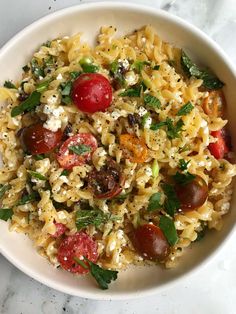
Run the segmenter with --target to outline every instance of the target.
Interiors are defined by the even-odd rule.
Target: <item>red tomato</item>
[[[57,238],[64,234],[67,229],[67,228],[64,224],[60,223],[54,223],[56,227],[56,232],[52,235],[50,235],[54,238]]]
[[[72,99],[74,103],[81,111],[89,113],[93,113],[99,111],[103,111],[110,106],[112,99],[112,88],[109,82],[103,75],[96,73],[86,73],[81,75],[74,81],[72,89]]]
[[[84,164],[91,159],[91,157],[92,153],[96,150],[97,146],[97,141],[95,137],[91,134],[89,133],[81,133],[73,136],[69,138],[64,142],[60,148],[59,152],[57,155],[57,160],[62,168],[66,169],[70,169],[75,166],[82,165]],[[85,152],[80,155],[77,154],[69,150],[69,147],[74,146],[79,146],[82,145],[90,147],[90,151]]]
[[[131,237],[134,246],[137,250],[144,258],[145,259],[162,261],[163,260],[168,256],[170,251],[170,247],[161,229],[158,227],[152,224],[146,224],[140,226],[135,230]]]
[[[92,262],[96,263],[98,258],[97,243],[90,237],[86,233],[82,232],[79,232],[73,235],[68,236],[62,241],[58,249],[58,260],[62,268],[73,273],[85,274],[89,272],[89,269],[86,269],[77,263],[74,259],[75,257],[83,261],[87,266],[88,264],[87,260],[86,262],[83,257],[85,257]]]
[[[222,134],[222,130],[217,130],[219,131],[213,131],[212,130],[211,135],[217,139],[218,140],[214,143],[210,143],[208,147],[211,153],[216,159],[220,159],[224,158],[224,155],[229,152],[229,148],[227,146],[224,138]]]
[[[20,140],[24,150],[32,154],[33,155],[41,154],[49,152],[55,148],[59,143],[62,137],[62,131],[60,130],[53,132],[43,127],[42,123],[38,123],[27,127],[23,129],[20,135]]]

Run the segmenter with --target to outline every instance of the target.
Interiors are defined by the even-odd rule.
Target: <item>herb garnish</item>
[[[166,196],[166,199],[164,203],[164,207],[166,211],[170,216],[174,216],[176,209],[177,211],[180,207],[180,203],[173,186],[169,184],[165,183],[162,186],[162,188]]]
[[[156,178],[159,174],[159,167],[158,163],[156,159],[154,159],[152,166],[152,174],[153,178]]]
[[[145,61],[137,60],[131,65],[131,69],[136,71],[136,72],[140,74],[143,69],[143,68],[145,65],[149,65],[151,64],[150,61]]]
[[[147,211],[153,211],[161,209],[162,205],[160,204],[161,194],[160,192],[156,192],[158,193],[154,193],[149,199],[149,203],[147,209]]]
[[[86,260],[89,264],[89,266],[86,265],[83,260],[80,259],[76,257],[74,257],[75,262],[76,262],[80,265],[86,269],[89,269],[90,272],[97,282],[100,288],[104,290],[108,289],[108,284],[117,279],[118,271],[114,271],[101,268],[101,267],[94,263],[89,260],[84,256],[84,260]]]
[[[68,104],[72,103],[71,102],[71,97],[70,97],[72,86],[72,82],[71,80],[64,83],[61,83],[60,86],[62,98],[63,103]]]
[[[98,72],[99,68],[96,64],[95,66],[92,62],[94,61],[92,59],[88,57],[86,57],[82,58],[79,62],[79,63],[85,73],[93,73]]]
[[[52,80],[53,79],[51,79],[43,81],[36,85],[36,91],[40,92],[41,93],[47,90],[49,85]]]
[[[60,176],[68,176],[69,174],[69,170],[65,169],[61,172]]]
[[[186,115],[192,111],[194,107],[191,102],[187,102],[186,104],[181,107],[177,113],[178,116],[182,116]]]
[[[180,173],[178,170],[175,175],[174,174],[173,178],[177,184],[184,185],[188,184],[189,183],[195,179],[195,175],[192,174],[188,172],[184,173]]]
[[[159,226],[160,228],[163,232],[168,242],[171,246],[173,246],[177,243],[179,239],[177,233],[173,220],[167,216],[162,216],[160,217]]]
[[[30,176],[40,180],[44,180],[44,181],[48,179],[43,175],[35,171],[28,170],[28,172],[30,175]]]
[[[144,114],[141,118],[141,126],[144,128],[147,121],[150,116],[150,113],[148,112]]]
[[[190,162],[190,160],[186,162],[184,159],[180,159],[179,162],[179,166],[178,164],[179,169],[183,171],[187,170],[188,166],[188,165]]]
[[[88,152],[91,152],[91,147],[87,145],[81,144],[79,145],[72,145],[68,147],[69,151],[71,151],[76,154],[79,155],[81,155]]]
[[[39,194],[37,192],[33,192],[33,193],[26,195],[24,195],[21,199],[16,205],[16,206],[23,205],[24,205],[31,202],[39,199]]]
[[[166,132],[169,139],[179,138],[180,136],[180,132],[182,131],[182,127],[184,124],[182,119],[179,119],[176,124],[176,125],[173,124],[173,120],[169,118],[167,118],[166,121],[162,121],[158,123],[154,124],[151,125],[150,129],[155,131],[159,129],[163,126],[167,126],[167,130]]]
[[[0,219],[6,221],[10,218],[12,218],[13,212],[12,208],[0,208]]]
[[[122,63],[121,63],[116,60],[110,64],[110,74],[118,83],[120,87],[124,87],[126,84],[125,79],[123,75],[123,67]]]
[[[33,156],[35,160],[42,160],[46,157],[45,156],[44,154],[37,154],[39,155],[35,155]]]
[[[184,71],[188,76],[193,76],[199,79],[203,79],[203,86],[210,90],[214,90],[222,88],[225,84],[219,80],[215,75],[211,73],[206,70],[203,70],[199,69],[197,65],[191,61],[191,60],[182,49],[181,60],[181,64]]]
[[[161,107],[161,103],[159,99],[154,96],[153,96],[149,94],[145,94],[144,97],[144,102],[145,104],[150,106],[152,107],[159,108]]]
[[[12,187],[8,184],[3,185],[1,184],[0,184],[0,199],[3,197],[6,192],[7,191]]]
[[[137,85],[132,88],[130,88],[126,90],[125,91],[120,93],[119,96],[136,97],[140,97],[142,86],[143,85]]]
[[[17,88],[13,83],[9,81],[5,81],[3,86],[10,89],[17,89]]]
[[[31,61],[31,68],[32,72],[36,78],[43,77],[45,77],[44,69],[43,68],[39,66],[38,62],[34,57]]]
[[[155,131],[159,129],[164,126],[166,126],[166,121],[162,121],[158,123],[153,123],[150,127],[151,130]]]
[[[81,75],[82,72],[78,71],[74,71],[70,72],[70,75],[73,80],[74,80]]]
[[[207,224],[202,223],[201,225],[202,229],[201,231],[197,232],[197,237],[194,242],[197,242],[203,239],[205,236],[207,229]]]
[[[33,91],[31,95],[23,102],[17,106],[14,107],[11,112],[11,117],[14,117],[23,113],[26,111],[29,111],[33,109],[40,104],[40,101],[41,93],[40,93],[37,91]]]
[[[96,208],[97,209],[85,210],[81,210],[81,209],[76,212],[76,220],[75,222],[78,230],[84,229],[85,228],[90,225],[95,225],[93,226],[98,227],[103,223],[107,222],[109,218],[110,218],[108,214],[105,214],[100,210]]]
[[[153,68],[153,70],[159,70],[160,66],[161,65],[155,65]]]

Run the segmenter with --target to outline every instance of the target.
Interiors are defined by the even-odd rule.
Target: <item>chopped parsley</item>
[[[177,113],[178,116],[183,116],[188,114],[192,111],[194,107],[191,102],[187,102],[186,104],[181,107]]]
[[[36,192],[32,192],[31,194],[25,195],[24,195],[16,205],[16,206],[23,205],[24,205],[31,202],[39,199],[39,194]]]
[[[23,113],[26,111],[29,111],[33,109],[40,104],[40,101],[41,93],[37,91],[33,91],[32,93],[27,99],[17,106],[14,107],[11,112],[11,117],[14,117]]]
[[[37,179],[46,181],[47,179],[45,176],[35,171],[28,170],[28,172],[30,175],[32,177]]]
[[[47,90],[49,85],[52,80],[53,79],[49,79],[44,81],[36,85],[36,91],[40,92],[41,93]]]
[[[82,144],[78,145],[73,145],[68,147],[69,151],[71,151],[76,154],[79,155],[81,155],[88,152],[91,152],[91,146],[86,145]]]
[[[115,60],[110,65],[110,74],[119,85],[119,87],[124,87],[126,84],[125,77],[124,79],[123,72],[123,65],[122,63]]]
[[[145,104],[150,106],[152,107],[159,108],[161,107],[161,103],[159,99],[154,96],[153,96],[149,94],[145,94],[144,97],[144,102]]]
[[[35,160],[42,160],[46,157],[45,156],[44,154],[37,154],[39,155],[35,155],[33,156]]]
[[[190,162],[190,160],[186,162],[184,159],[180,159],[179,162],[179,166],[178,164],[179,169],[183,171],[187,170],[188,166],[188,165]]]
[[[161,197],[161,193],[159,192],[155,193],[149,198],[149,203],[147,209],[147,211],[153,211],[158,210],[162,208],[162,205],[160,203]]]
[[[62,98],[62,102],[66,104],[70,104],[71,102],[71,97],[70,97],[72,86],[72,82],[71,80],[64,83],[61,83],[60,86]]]
[[[17,87],[10,81],[5,81],[4,83],[4,87],[11,89],[17,89]]]
[[[82,72],[78,71],[73,71],[71,72],[70,73],[70,77],[74,80],[80,76]]]
[[[60,176],[68,176],[69,174],[69,170],[65,169],[61,172]]]
[[[184,124],[182,119],[179,119],[176,124],[176,125],[173,124],[173,120],[169,118],[167,118],[166,121],[162,121],[158,123],[152,124],[150,128],[150,129],[155,131],[159,129],[163,126],[166,126],[167,128],[166,132],[169,139],[179,138],[180,136],[180,132],[182,131],[182,127]]]
[[[173,186],[169,184],[165,183],[162,186],[162,188],[166,196],[166,199],[164,203],[164,207],[167,213],[168,214],[173,217],[177,209],[178,210],[180,207],[180,203]]]
[[[12,218],[13,214],[13,212],[12,208],[0,208],[0,219],[6,221],[11,218]]]
[[[159,226],[160,228],[163,232],[168,242],[171,246],[173,246],[177,243],[179,239],[177,233],[174,222],[172,219],[167,216],[162,216],[160,217]]]
[[[105,214],[100,210],[96,208],[97,209],[85,210],[81,210],[81,209],[76,212],[76,221],[75,221],[77,229],[80,230],[85,228],[90,225],[95,225],[93,226],[98,227],[103,223],[107,222],[110,217],[108,216],[110,215]]]
[[[150,116],[149,112],[145,113],[141,118],[141,126],[144,128],[147,121]]]
[[[182,49],[181,58],[181,64],[184,71],[188,76],[193,76],[199,79],[203,79],[203,86],[210,90],[214,90],[221,89],[224,85],[224,83],[219,80],[215,75],[206,70],[202,70],[194,63],[192,61]]]
[[[184,185],[188,184],[189,183],[195,179],[195,175],[192,174],[188,172],[184,173],[180,173],[178,170],[175,175],[174,174],[173,178],[177,184]]]
[[[41,77],[45,77],[45,75],[43,67],[40,67],[37,60],[34,57],[31,61],[31,68],[33,75],[37,78]]]
[[[150,61],[145,61],[137,60],[131,65],[131,69],[136,71],[136,72],[140,74],[146,64],[147,65],[149,66],[151,64]]]
[[[120,93],[119,96],[136,97],[140,97],[142,88],[142,85],[137,85],[133,87],[128,89],[123,92]]]

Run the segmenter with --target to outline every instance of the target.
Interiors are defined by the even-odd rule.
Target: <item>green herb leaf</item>
[[[84,261],[75,256],[74,255],[73,259],[75,262],[81,266],[86,269],[90,269],[89,268],[85,263]]]
[[[169,139],[179,138],[180,136],[180,132],[182,131],[182,127],[184,124],[182,120],[183,119],[178,120],[175,126],[173,125],[173,121],[169,118],[166,119],[167,129],[167,135]]]
[[[179,161],[179,165],[177,166],[181,169],[180,170],[184,171],[187,170],[188,166],[188,165],[190,162],[190,160],[186,162],[184,159],[180,159]]]
[[[145,65],[149,65],[151,64],[150,61],[145,61],[137,60],[131,65],[131,69],[136,71],[136,72],[140,74],[143,69]]]
[[[150,116],[149,112],[145,113],[141,118],[141,126],[144,128],[147,121]]]
[[[162,186],[162,188],[166,196],[166,199],[164,203],[164,207],[166,211],[170,216],[174,216],[176,209],[177,211],[180,207],[180,203],[177,196],[173,186],[169,184],[165,183]]]
[[[82,67],[82,68],[85,73],[95,73],[99,71],[99,67],[97,65],[91,64],[84,64],[80,66]]]
[[[130,195],[130,191],[129,193],[122,193],[116,196],[114,199],[119,200],[124,200]]]
[[[32,72],[36,78],[43,77],[45,77],[44,69],[41,67],[39,65],[37,60],[33,58],[31,62],[31,68]]]
[[[42,160],[46,157],[45,156],[44,154],[37,154],[39,155],[35,155],[33,156],[35,160]]]
[[[50,55],[47,59],[44,60],[44,63],[45,67],[50,68],[54,65],[55,61],[55,57],[54,57]]]
[[[166,126],[166,121],[162,121],[158,123],[153,123],[150,127],[151,130],[155,131],[159,129],[164,126]]]
[[[194,107],[191,102],[189,102],[187,103],[181,107],[177,113],[178,116],[183,116],[188,114],[192,111]]]
[[[154,96],[153,96],[149,94],[145,94],[144,97],[144,102],[145,104],[150,106],[152,107],[159,108],[161,107],[161,103],[159,99]]]
[[[156,159],[154,159],[152,166],[152,174],[153,178],[157,178],[159,174],[159,167],[158,163]]]
[[[202,230],[197,233],[197,237],[195,241],[193,242],[197,242],[201,240],[205,237],[207,229],[208,229],[206,224],[202,224]]]
[[[13,108],[11,112],[11,117],[14,117],[23,113],[26,111],[29,111],[33,109],[40,104],[40,101],[41,93],[37,92],[39,91],[34,91],[26,100],[19,105]]]
[[[153,70],[159,70],[160,66],[161,65],[155,65],[153,68]]]
[[[11,185],[7,184],[4,185],[0,184],[0,199],[3,197],[7,190],[8,191],[11,187]]]
[[[104,290],[108,289],[108,284],[112,283],[111,282],[111,281],[115,281],[117,279],[118,271],[115,271],[104,269],[97,265],[92,262],[85,257],[84,258],[87,262],[88,260],[88,262],[90,266],[90,272],[97,282],[100,288]]]
[[[72,84],[72,83],[73,82],[69,81],[65,83],[61,83],[60,85],[61,89],[61,95],[65,96],[69,96],[71,92]]]
[[[90,225],[95,225],[93,226],[98,227],[103,223],[107,222],[109,218],[109,215],[103,213],[101,210],[97,209],[93,209],[91,210],[78,210],[76,213],[76,223],[75,221],[78,230],[80,230],[85,228]]]
[[[40,180],[47,180],[47,178],[43,175],[35,171],[28,170],[28,172],[32,178],[33,177],[36,178]]]
[[[13,212],[12,208],[0,208],[0,219],[6,221],[11,218],[12,218],[13,214]]]
[[[88,152],[91,152],[91,146],[86,145],[82,144],[78,145],[73,145],[68,147],[69,149],[69,150],[78,155],[81,155]]]
[[[117,83],[118,81],[119,87],[124,87],[126,84],[125,79],[122,72],[122,63],[121,63],[116,60],[110,64],[110,75],[114,78]]]
[[[160,204],[161,194],[160,192],[156,192],[158,193],[154,193],[149,199],[149,203],[147,209],[147,211],[153,211],[161,209],[162,205]]]
[[[69,73],[71,74],[70,75],[73,80],[74,80],[79,77],[82,73],[83,72],[77,71],[73,71]]]
[[[177,243],[179,239],[177,233],[174,223],[174,221],[170,218],[166,216],[162,216],[160,217],[159,226],[160,228],[163,232],[168,242],[171,246],[173,246]]]
[[[41,45],[49,48],[50,48],[51,44],[51,41],[47,40],[46,42]]]
[[[60,176],[68,176],[69,174],[69,170],[65,169],[61,172]]]
[[[17,88],[13,83],[9,81],[5,81],[4,83],[4,87],[11,89],[17,89]]]
[[[41,93],[47,90],[50,83],[51,83],[52,79],[47,80],[43,81],[36,85],[36,91],[37,91]]]
[[[174,174],[173,178],[176,182],[176,183],[181,185],[185,185],[189,183],[194,180],[196,176],[188,172],[184,173],[181,173],[177,171],[175,175]]]
[[[120,93],[119,96],[125,97],[123,96],[132,97],[140,97],[142,86],[140,85],[136,85],[138,86],[134,86],[133,88],[130,88],[126,90],[125,91]]]
[[[225,84],[219,80],[215,75],[211,73],[206,70],[203,70],[199,69],[197,65],[191,61],[191,60],[183,50],[182,49],[181,60],[181,64],[184,71],[188,76],[193,76],[199,79],[203,79],[203,86],[210,90],[214,90],[222,88]]]
[[[26,195],[24,195],[21,199],[16,205],[16,206],[23,205],[24,205],[31,202],[39,199],[39,194],[37,192],[33,192],[33,193]]]

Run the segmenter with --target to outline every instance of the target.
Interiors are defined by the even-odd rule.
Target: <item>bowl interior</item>
[[[228,107],[228,115],[233,143],[236,148],[236,104],[235,72],[222,51],[210,40],[199,31],[182,21],[162,11],[135,5],[112,3],[95,3],[93,4],[81,5],[60,11],[44,18],[30,26],[13,38],[0,52],[0,84],[9,79],[15,79],[20,78],[21,69],[29,59],[34,51],[46,40],[82,32],[84,39],[93,45],[99,29],[102,25],[112,25],[118,28],[118,35],[128,33],[147,24],[151,24],[163,39],[185,50],[199,62],[208,66],[226,83],[225,91]],[[38,255],[29,240],[23,235],[8,231],[8,225],[4,222],[0,222],[0,229],[1,233],[0,244],[1,253],[20,269],[37,280],[51,287],[70,294],[97,299],[116,299],[136,297],[152,292],[156,292],[168,284],[172,283],[195,269],[209,258],[216,251],[233,229],[236,219],[236,211],[232,210],[224,219],[224,226],[221,232],[210,232],[203,240],[187,250],[176,269],[170,270],[164,270],[160,267],[136,267],[120,273],[118,280],[111,285],[109,291],[100,291],[89,277],[76,277],[66,272],[54,268],[43,258]],[[231,209],[236,206],[236,198],[234,192]]]

